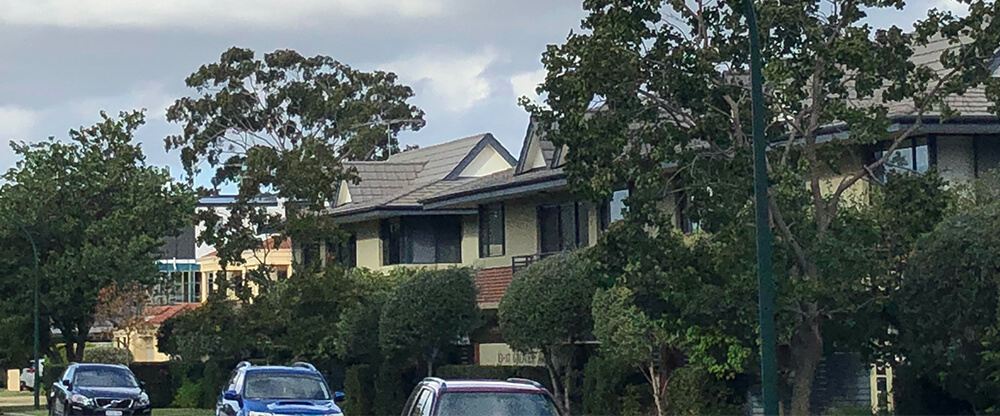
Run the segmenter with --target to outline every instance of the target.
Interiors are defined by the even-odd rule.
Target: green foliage
[[[935,112],[946,118],[957,115],[944,98],[983,85],[992,99],[1000,95],[1000,80],[992,77],[989,64],[1000,39],[1000,25],[983,24],[1000,11],[1000,4],[989,0],[972,0],[966,17],[933,8],[908,34],[898,27],[879,29],[866,23],[866,17],[883,9],[907,7],[900,1],[799,0],[778,2],[754,2],[761,39],[765,93],[765,140],[773,145],[768,158],[770,222],[775,233],[774,272],[779,283],[777,305],[782,342],[790,344],[797,380],[791,413],[808,413],[812,373],[826,345],[863,344],[872,333],[867,306],[882,303],[885,296],[868,277],[883,278],[882,236],[870,213],[857,207],[854,186],[870,179],[897,146],[917,133],[916,126],[889,134],[889,110],[906,104],[918,116]],[[541,59],[549,74],[539,89],[545,103],[521,102],[558,148],[566,144],[568,180],[578,192],[597,200],[624,183],[630,185],[629,216],[648,230],[670,228],[670,223],[656,220],[663,201],[686,203],[671,205],[701,224],[701,229],[731,252],[753,247],[749,211],[753,207],[750,161],[750,101],[746,88],[749,76],[748,31],[741,2],[617,1],[584,1],[585,17],[578,32],[572,32],[562,44],[549,46]],[[919,50],[938,37],[954,47],[941,55],[941,68],[912,64]],[[850,133],[833,140],[821,140],[822,127],[843,124]],[[735,262],[725,266],[739,276],[752,276],[752,263]],[[889,146],[886,156],[869,163],[868,145]],[[643,311],[650,312],[636,287],[631,286]],[[742,345],[750,345],[754,335],[745,331]],[[717,332],[727,337],[738,332],[724,329]],[[920,231],[902,227],[900,233]],[[681,297],[698,292],[679,291]]]
[[[183,408],[196,408],[201,407],[201,399],[203,388],[203,379],[193,380],[186,377],[176,393],[171,404],[171,407]]]
[[[35,271],[31,242],[37,247],[42,320],[61,330],[67,346],[67,360],[74,361],[82,357],[85,346],[84,338],[93,325],[99,290],[114,283],[154,284],[159,277],[154,260],[164,236],[173,234],[190,223],[196,197],[188,187],[174,182],[166,169],[147,165],[141,146],[133,141],[135,132],[145,121],[143,113],[135,111],[112,118],[101,112],[102,120],[93,126],[70,131],[68,140],[58,141],[52,139],[31,144],[12,143],[13,150],[20,160],[4,174],[0,197],[0,239],[5,240],[2,267],[6,269],[0,281],[13,280],[22,282],[2,282],[5,293],[29,294]],[[31,313],[29,308],[21,308],[20,315]]]
[[[407,103],[414,93],[410,87],[397,83],[397,75],[383,71],[363,72],[326,56],[305,57],[292,50],[277,50],[259,57],[252,50],[233,47],[221,54],[219,61],[201,66],[184,81],[186,85],[196,91],[194,95],[178,99],[167,111],[167,120],[181,124],[183,133],[165,139],[167,150],[180,150],[180,157],[188,176],[194,178],[205,161],[215,171],[212,181],[216,193],[219,186],[234,185],[238,186],[238,199],[229,206],[225,219],[213,211],[199,213],[199,219],[207,228],[198,239],[215,247],[224,266],[244,264],[242,254],[245,250],[258,248],[257,230],[263,226],[300,244],[313,244],[343,237],[328,216],[316,214],[336,198],[338,188],[343,181],[357,181],[357,176],[340,163],[345,160],[382,160],[391,152],[398,152],[398,143],[393,135],[404,129],[417,130],[423,126],[423,111]],[[268,214],[265,208],[254,207],[253,200],[266,192],[293,202],[286,205],[286,218]],[[267,270],[253,270],[241,279],[267,284]],[[237,294],[244,300],[250,295],[245,291]],[[239,282],[231,282],[235,288],[245,287]]]
[[[210,359],[236,361],[251,357],[255,347],[255,338],[247,334],[248,323],[244,317],[246,313],[243,308],[234,301],[221,299],[217,297],[210,297],[208,301],[196,309],[169,319],[158,331],[159,348],[161,352],[186,361],[199,360],[205,357]]]
[[[626,396],[627,378],[628,374],[636,371],[634,367],[622,364],[618,360],[607,358],[601,354],[590,358],[584,367],[583,386],[583,396],[582,409],[584,415],[619,415],[623,413],[621,401],[613,398],[622,398]]]
[[[134,362],[129,366],[138,380],[145,382],[145,390],[149,397],[154,408],[168,407],[172,403],[176,391],[178,387],[177,379],[173,373],[174,367],[171,362],[142,362],[136,363]],[[93,349],[88,354],[93,353]]]
[[[677,369],[671,377],[667,404],[668,414],[677,415],[683,414],[694,415],[731,415],[740,414],[745,411],[745,392],[737,391],[727,386],[725,381],[718,378],[705,369],[695,366],[686,366]]]
[[[375,414],[384,415],[394,414],[400,411],[403,407],[412,390],[416,385],[419,378],[419,371],[414,372],[415,366],[401,367],[388,360],[380,363],[376,377],[376,387]]]
[[[366,415],[375,414],[375,393],[376,371],[372,366],[367,364],[359,364],[347,368],[345,372],[345,388],[346,400],[342,406],[342,410],[347,414],[355,414]]]
[[[912,367],[938,384],[955,397],[972,403],[975,409],[982,409],[988,412],[1000,411],[1000,389],[994,381],[1000,376],[1000,358],[996,353],[1000,340],[1000,316],[997,311],[1000,306],[1000,237],[1000,205],[992,203],[985,206],[969,208],[951,216],[920,241],[898,291],[898,339],[895,344]]]
[[[476,289],[472,270],[467,268],[450,268],[441,270],[420,270],[409,279],[399,284],[389,297],[383,309],[379,325],[379,345],[385,355],[392,358],[418,359],[427,365],[428,375],[432,375],[434,363],[443,348],[466,336],[481,323],[481,314],[476,301]]]
[[[491,366],[469,365],[443,365],[437,371],[437,376],[446,379],[489,380],[505,380],[509,378],[522,378],[536,381],[551,389],[551,383],[547,371],[542,367],[520,366]]]
[[[553,255],[535,262],[515,275],[501,300],[499,307],[499,325],[505,341],[515,350],[523,352],[541,351],[547,354],[551,348],[580,340],[587,336],[592,326],[590,315],[590,305],[597,283],[593,264],[581,250]]]
[[[134,360],[132,353],[127,349],[108,346],[100,346],[89,349],[84,358],[84,362],[97,363],[118,364],[127,365],[131,364]]]

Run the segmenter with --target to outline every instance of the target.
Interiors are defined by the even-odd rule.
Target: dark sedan
[[[69,365],[58,381],[53,384],[48,397],[49,416],[87,415],[116,416],[150,415],[151,411],[150,400],[143,390],[142,383],[138,382],[129,368],[122,365],[100,364],[73,364]]]

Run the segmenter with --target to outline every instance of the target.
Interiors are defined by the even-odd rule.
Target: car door
[[[67,368],[61,376],[53,383],[52,390],[49,401],[49,405],[53,410],[54,415],[64,416],[67,412],[66,405],[70,393],[68,390],[67,384],[71,384],[71,383],[75,368],[71,366]]]
[[[222,416],[236,416],[241,408],[238,400],[228,400],[224,397],[225,391],[235,391],[239,392],[244,373],[241,371],[234,371],[230,379],[226,384],[219,396],[217,403],[217,415]]]

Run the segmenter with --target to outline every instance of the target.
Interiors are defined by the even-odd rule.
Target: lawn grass
[[[154,409],[151,416],[210,416],[214,414],[214,411],[209,409]],[[43,409],[38,411],[32,410],[30,406],[26,408],[24,407],[17,407],[3,408],[2,410],[7,413],[15,413],[36,416],[45,416],[48,414],[43,405]]]

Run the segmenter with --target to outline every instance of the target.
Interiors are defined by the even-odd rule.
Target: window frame
[[[382,254],[381,266],[413,264],[462,264],[462,217],[458,215],[422,215],[420,216],[405,216],[382,219],[379,223]],[[413,244],[417,244],[417,240],[413,236],[418,228],[415,221],[429,221],[436,222],[431,226],[434,252],[434,259],[430,261],[417,261],[414,257]],[[446,249],[454,249],[455,258],[443,258],[442,253],[449,253]],[[418,223],[424,226],[428,224]]]
[[[590,204],[586,202],[578,201],[555,204],[544,204],[536,206],[537,250],[540,255],[546,255],[569,251],[574,249],[588,247],[590,244]],[[544,222],[542,218],[543,211],[553,211],[557,222],[555,231],[558,237],[558,249],[554,251],[544,251],[543,246]],[[572,217],[573,234],[574,234],[573,242],[569,248],[566,244],[565,231],[566,224],[563,221],[565,217],[563,210],[571,206],[573,208]],[[581,230],[581,207],[585,213],[584,224],[584,228]]]
[[[506,220],[505,205],[502,201],[493,203],[480,205],[478,217],[479,229],[478,239],[479,245],[479,258],[502,257],[506,255]],[[491,214],[491,209],[499,209],[499,239],[500,253],[491,253],[490,248],[494,245],[492,229],[490,222],[494,217]]]

